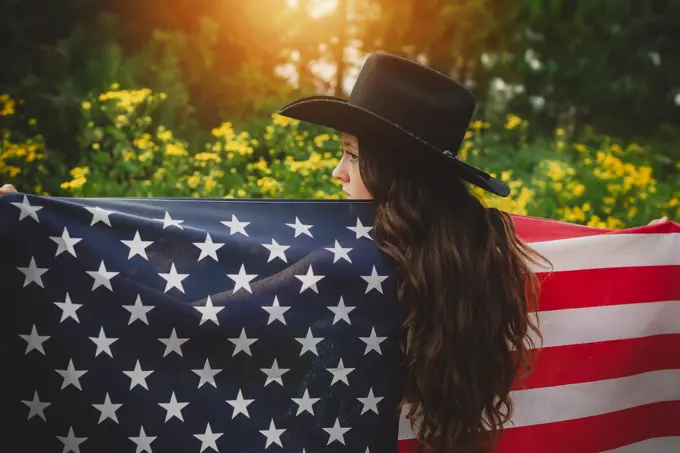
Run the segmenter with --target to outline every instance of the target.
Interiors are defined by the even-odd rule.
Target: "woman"
[[[515,233],[510,216],[498,210],[487,208],[467,190],[464,181],[501,196],[508,196],[509,188],[502,182],[456,158],[475,107],[474,97],[464,86],[424,66],[392,55],[374,54],[366,61],[348,100],[323,95],[300,99],[284,107],[279,114],[342,131],[344,155],[332,175],[340,180],[348,199],[374,199],[374,229],[376,245],[394,261],[399,272],[399,302],[411,308],[402,326],[408,339],[404,360],[405,380],[404,403],[410,404],[410,416],[421,438],[433,452],[472,452],[482,446],[491,447],[511,408],[509,394],[516,378],[529,370],[529,354],[537,329],[530,315],[538,302],[538,284],[528,265],[542,258],[523,243]]]
[[[385,54],[374,54],[365,63],[348,100],[326,96],[307,97],[290,103],[278,113],[292,118],[326,126],[342,132],[344,155],[332,175],[341,181],[347,198],[374,200],[374,243],[396,263],[399,274],[399,302],[410,311],[403,324],[406,343],[404,361],[405,379],[404,400],[411,408],[409,415],[429,451],[461,453],[491,449],[511,411],[510,392],[514,381],[530,370],[530,352],[539,331],[530,313],[537,309],[538,283],[528,265],[543,258],[523,243],[514,230],[510,215],[485,206],[466,189],[469,182],[499,196],[508,196],[509,188],[502,182],[456,158],[475,107],[474,97],[465,87],[435,71],[405,59]],[[0,194],[15,190],[13,186],[0,187]]]

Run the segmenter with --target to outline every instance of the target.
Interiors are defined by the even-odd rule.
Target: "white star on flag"
[[[19,221],[22,221],[25,217],[30,217],[36,221],[36,222],[40,223],[37,211],[38,211],[44,208],[40,206],[31,205],[26,195],[24,195],[22,203],[14,202],[10,203],[20,209]]]
[[[340,426],[338,417],[336,420],[334,426],[330,428],[322,428],[329,434],[329,438],[327,444],[328,445],[335,441],[345,444],[344,435],[352,428],[344,428]]]
[[[296,415],[297,416],[304,412],[308,412],[312,415],[314,415],[313,405],[318,402],[322,398],[312,398],[310,397],[308,389],[305,389],[304,393],[302,398],[290,398],[298,405],[298,409]]]
[[[58,306],[62,311],[60,322],[62,322],[68,318],[72,318],[78,323],[80,323],[78,316],[76,312],[78,309],[82,307],[82,304],[76,304],[72,303],[68,291],[65,296],[65,301],[61,302],[57,301],[53,303]]]
[[[169,273],[159,273],[159,276],[165,280],[166,280],[166,285],[164,293],[167,293],[170,289],[175,288],[184,294],[184,290],[182,282],[185,279],[190,275],[188,274],[181,274],[177,273],[174,262],[173,262]]]
[[[251,222],[240,222],[236,216],[232,214],[232,218],[231,221],[221,221],[222,224],[230,228],[230,235],[235,235],[233,234],[239,233],[245,236],[249,236],[245,229]]]
[[[210,424],[208,423],[204,434],[194,434],[194,436],[202,442],[201,446],[200,453],[202,453],[205,449],[210,448],[216,451],[218,451],[216,440],[220,438],[224,433],[214,433],[212,432]]]
[[[265,387],[272,382],[276,382],[283,386],[282,376],[291,369],[283,369],[278,367],[277,359],[275,359],[271,368],[261,368],[261,371],[265,373],[268,376],[264,385]]]
[[[299,235],[304,234],[310,237],[313,237],[309,229],[313,227],[313,225],[306,225],[301,223],[298,217],[295,218],[295,222],[294,224],[286,223],[286,225],[294,229],[295,231],[295,236],[293,237],[297,238]]]
[[[23,400],[21,401],[28,406],[30,410],[27,420],[29,420],[34,416],[38,416],[44,420],[42,421],[46,421],[46,417],[43,411],[52,404],[49,402],[41,402],[38,395],[38,391],[34,391],[33,400],[29,401]]]
[[[337,382],[341,381],[348,385],[349,385],[348,379],[348,375],[355,369],[353,368],[345,368],[342,358],[339,360],[339,364],[337,368],[325,368],[334,375],[331,384],[331,386]]]
[[[222,369],[212,369],[209,362],[209,359],[206,359],[203,369],[193,369],[192,371],[197,374],[200,378],[198,388],[202,387],[204,384],[208,383],[216,388],[217,386],[215,382],[214,377],[222,371]]]
[[[358,239],[362,237],[365,237],[369,239],[372,239],[370,235],[368,233],[372,230],[373,226],[364,226],[359,218],[357,218],[357,221],[356,226],[352,227],[350,226],[346,228],[350,229],[356,233],[356,239]]]
[[[113,291],[112,286],[110,280],[119,274],[119,272],[111,272],[107,271],[104,261],[101,261],[98,271],[87,271],[87,274],[91,276],[94,280],[93,285],[91,290],[93,291],[100,286],[106,287],[109,291]]]
[[[93,215],[90,226],[94,226],[96,223],[101,222],[105,224],[111,228],[111,224],[109,216],[115,212],[96,207],[83,207],[87,210]]]
[[[136,230],[133,240],[121,240],[121,242],[129,248],[129,252],[128,259],[132,259],[134,256],[138,255],[148,261],[148,257],[146,253],[146,249],[153,244],[153,241],[144,241],[142,240],[138,230]]]
[[[169,421],[173,416],[184,422],[182,411],[183,408],[187,406],[190,402],[178,402],[175,395],[174,390],[171,395],[170,401],[167,403],[158,403],[162,408],[166,410],[165,422]]]
[[[28,354],[30,351],[35,349],[44,355],[46,355],[45,350],[44,352],[43,343],[51,336],[42,336],[38,334],[36,327],[34,323],[31,332],[29,335],[20,334],[19,336],[27,342],[25,354]]]
[[[279,320],[282,324],[286,325],[286,321],[284,317],[285,312],[291,308],[287,307],[280,306],[277,295],[275,297],[272,306],[262,306],[263,309],[269,313],[267,325],[269,325],[275,320]]]
[[[236,400],[227,400],[225,401],[234,408],[232,416],[233,420],[238,414],[242,414],[248,418],[250,418],[247,408],[255,399],[244,399],[241,390],[239,389]]]
[[[294,276],[302,282],[302,286],[300,290],[300,295],[307,289],[311,289],[318,294],[319,293],[318,288],[316,284],[325,277],[322,275],[314,275],[311,263],[308,269],[307,274]]]
[[[100,353],[104,352],[113,358],[113,355],[111,351],[110,347],[114,342],[118,340],[118,338],[106,338],[103,327],[100,327],[99,337],[88,337],[96,344],[97,348],[95,354],[96,358]]]
[[[143,453],[141,452],[153,453],[151,448],[151,444],[158,436],[147,436],[144,430],[143,426],[140,427],[140,432],[139,436],[133,436],[128,438],[137,445],[136,453]]]
[[[285,431],[285,429],[278,429],[276,428],[273,420],[271,420],[269,428],[266,430],[260,430],[260,434],[261,432],[266,438],[266,443],[265,450],[273,443],[277,443],[276,444],[282,447],[282,443],[281,442],[280,437]]]
[[[304,355],[308,351],[313,353],[313,354],[318,356],[317,345],[320,342],[324,339],[320,337],[315,338],[312,336],[311,327],[309,327],[305,338],[295,338],[302,346],[300,356]]]
[[[75,369],[72,358],[71,360],[70,358],[68,366],[66,370],[54,370],[63,377],[63,380],[61,388],[62,390],[69,385],[72,385],[82,391],[82,388],[79,380],[83,375],[87,373],[87,370],[83,370],[79,371]]]
[[[350,263],[352,262],[348,254],[353,248],[344,248],[340,246],[339,242],[335,239],[335,246],[332,248],[324,248],[334,254],[334,258],[333,263],[337,262],[340,259],[344,259]]]
[[[369,390],[368,396],[364,398],[356,398],[363,404],[363,408],[361,414],[363,414],[369,410],[370,410],[378,414],[377,404],[385,397],[375,397],[371,387]]]
[[[137,361],[134,370],[130,371],[122,371],[131,379],[129,391],[138,385],[148,390],[146,378],[153,373],[153,370],[144,371],[141,367],[139,359]]]
[[[104,421],[109,418],[115,422],[115,423],[119,423],[116,412],[123,404],[112,404],[108,391],[105,396],[104,403],[100,404],[92,404],[93,407],[100,411],[100,417],[98,423],[99,425]]]
[[[80,453],[79,445],[84,442],[89,438],[85,437],[76,437],[72,426],[70,425],[68,435],[64,437],[58,435],[57,437],[64,445],[62,453],[74,452],[75,453]]]
[[[181,348],[181,345],[188,341],[190,338],[178,338],[177,336],[175,327],[173,327],[171,334],[169,338],[158,338],[166,347],[164,352],[163,357],[165,357],[172,352],[176,352],[179,356],[183,356]]]
[[[342,320],[346,322],[347,324],[351,325],[349,317],[349,313],[357,307],[351,306],[345,306],[343,297],[341,295],[339,302],[337,306],[328,306],[327,308],[334,313],[333,325],[337,323],[338,321]]]
[[[259,339],[255,338],[247,338],[245,331],[245,328],[242,328],[239,338],[227,338],[236,346],[231,356],[234,356],[240,352],[244,352],[250,356],[253,356],[249,347]]]
[[[133,321],[139,320],[149,326],[149,322],[147,316],[148,312],[155,308],[154,306],[146,306],[142,304],[141,298],[138,294],[136,301],[134,305],[123,305],[121,306],[130,312],[130,317],[128,325],[132,324]]]
[[[46,273],[50,269],[46,268],[38,268],[34,257],[32,256],[28,267],[17,267],[18,270],[22,272],[25,276],[23,287],[27,286],[33,282],[43,288],[42,275]]]
[[[235,282],[233,293],[235,293],[240,289],[244,289],[252,294],[252,290],[250,286],[250,282],[258,275],[256,274],[248,274],[246,273],[244,265],[242,264],[238,274],[227,274],[227,276]]]
[[[208,294],[206,304],[205,306],[200,306],[194,305],[194,308],[202,314],[199,324],[200,325],[207,321],[212,321],[214,324],[219,325],[217,314],[224,309],[224,307],[218,306],[214,306],[212,302],[211,298]]]
[[[272,238],[272,244],[260,244],[264,247],[267,248],[270,252],[269,258],[268,258],[267,262],[271,262],[273,259],[278,258],[287,263],[287,258],[284,252],[291,246],[280,245],[277,241]]]
[[[180,224],[184,223],[184,220],[174,220],[166,210],[165,214],[163,219],[157,219],[159,218],[154,219],[154,220],[163,222],[163,226],[162,229],[165,230],[165,229],[173,226],[181,230],[184,230],[183,226]]]
[[[367,293],[373,289],[377,290],[381,293],[383,293],[382,287],[381,283],[389,277],[387,276],[381,276],[377,274],[376,266],[373,266],[372,272],[370,276],[361,276],[368,284],[365,293]]]
[[[375,328],[373,326],[371,333],[369,337],[359,337],[365,344],[366,342],[366,347],[364,355],[368,354],[371,350],[375,350],[377,352],[382,355],[382,350],[381,352],[380,344],[388,337],[380,337],[376,336]]]
[[[58,256],[65,251],[71,254],[72,256],[77,257],[74,247],[77,244],[82,241],[82,238],[71,238],[68,231],[65,226],[61,237],[54,237],[50,236],[50,239],[54,241],[58,246],[56,251],[55,256]]]
[[[222,243],[214,243],[209,233],[206,233],[206,237],[205,242],[195,242],[192,244],[199,248],[201,252],[198,261],[200,261],[206,257],[210,257],[216,261],[220,261],[217,256],[217,251],[226,244]]]

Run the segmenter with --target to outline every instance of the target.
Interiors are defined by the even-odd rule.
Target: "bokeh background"
[[[509,182],[513,190],[510,199],[486,198],[488,204],[508,211],[610,228],[640,225],[664,215],[678,222],[680,215],[680,0],[59,0],[0,0],[0,183],[13,183],[21,192],[65,196],[341,198],[340,186],[329,177],[341,154],[335,132],[271,115],[277,108],[296,97],[318,93],[346,96],[368,52],[385,51],[417,59],[468,84],[480,102],[460,156]]]

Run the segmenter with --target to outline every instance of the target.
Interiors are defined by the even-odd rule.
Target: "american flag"
[[[611,231],[528,217],[513,216],[519,235],[552,262],[552,272],[544,268],[535,268],[543,282],[539,316],[543,343],[534,372],[526,382],[517,382],[512,394],[515,412],[495,453],[680,453],[680,225],[673,223]],[[411,427],[402,421],[400,429],[400,453],[416,453]]]
[[[398,327],[403,315],[396,310],[395,271],[373,244],[370,203],[337,201],[137,199],[63,199],[14,194],[0,197],[0,299],[3,305],[1,400],[3,448],[18,452],[315,452],[416,452],[412,430],[395,411],[403,387],[399,368]],[[534,375],[513,393],[516,411],[497,452],[679,452],[680,444],[680,226],[672,224],[613,232],[515,215],[518,233],[552,261],[553,273],[545,273],[540,316],[544,345]]]

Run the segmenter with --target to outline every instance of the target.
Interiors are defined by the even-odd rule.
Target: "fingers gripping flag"
[[[411,427],[396,411],[403,386],[400,376],[399,325],[402,315],[397,307],[395,270],[373,244],[370,204],[361,202],[263,201],[158,199],[59,199],[14,194],[0,197],[0,299],[3,307],[1,400],[3,443],[10,451],[101,452],[407,452],[416,451]],[[680,227],[672,224],[615,232],[515,216],[519,234],[553,262],[553,273],[538,268],[545,282],[540,315],[544,344],[534,376],[513,391],[516,409],[498,452],[597,452],[678,451],[680,399]]]

